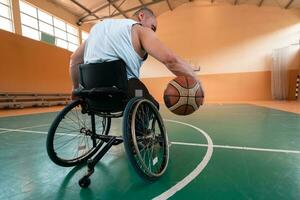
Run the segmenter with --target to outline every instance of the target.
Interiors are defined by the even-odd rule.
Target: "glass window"
[[[76,29],[72,26],[68,24],[67,25],[67,32],[72,34],[78,36],[78,30]]]
[[[55,29],[55,37],[62,39],[67,40],[67,33],[64,31],[60,29],[56,28]]]
[[[12,21],[8,19],[1,17],[0,18],[0,29],[2,29],[8,31],[13,32],[12,27]]]
[[[22,24],[29,26],[33,28],[38,29],[38,20],[35,18],[30,16],[23,13],[21,13],[21,20]]]
[[[0,3],[4,4],[9,6],[10,5],[10,1],[8,0],[0,0]]]
[[[68,49],[71,51],[75,51],[78,47],[79,46],[71,43],[69,43]]]
[[[53,17],[50,15],[40,10],[38,10],[38,16],[39,20],[40,20],[47,23],[51,25],[53,25]]]
[[[13,25],[11,9],[11,1],[9,0],[0,0],[0,29],[2,29],[8,31],[13,32]]]
[[[39,32],[38,30],[22,25],[22,34],[25,36],[33,39],[38,40],[40,39]]]
[[[54,26],[62,30],[66,31],[66,23],[63,21],[56,18],[54,18]]]
[[[6,5],[0,4],[0,16],[2,16],[6,18],[10,18],[11,14],[10,13],[10,7]]]
[[[79,38],[78,29],[75,27],[54,16],[51,15],[21,0],[20,1],[21,20],[23,35],[37,40],[41,40],[41,31],[55,37],[55,45],[72,51],[76,50],[79,44]]]
[[[43,32],[47,33],[51,35],[55,35],[54,34],[53,26],[50,25],[46,23],[39,21],[39,30]]]
[[[21,13],[24,13],[33,17],[37,18],[37,9],[34,7],[28,4],[23,2],[24,1],[20,1],[20,9]]]
[[[74,43],[74,44],[78,44],[78,37],[75,36],[71,34],[68,34],[68,41]]]
[[[56,38],[56,45],[63,48],[67,49],[68,47],[68,42],[65,40],[61,40],[63,39]]]
[[[87,32],[83,31],[81,32],[82,36],[81,34],[82,38],[82,42],[86,40],[88,38],[89,34]]]

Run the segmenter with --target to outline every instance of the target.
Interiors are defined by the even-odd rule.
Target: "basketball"
[[[202,88],[200,82],[196,81],[194,78],[185,76],[179,76],[169,82],[164,92],[164,100],[165,104],[169,110],[175,114],[180,115],[188,115],[199,109],[199,108],[203,103],[204,97],[204,93]]]

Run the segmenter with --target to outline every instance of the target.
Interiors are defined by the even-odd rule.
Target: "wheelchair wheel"
[[[57,116],[53,122],[48,132],[47,140],[46,144],[47,148],[47,152],[51,160],[58,165],[62,166],[67,167],[73,166],[81,164],[96,153],[104,142],[99,139],[95,136],[100,134],[104,135],[108,135],[111,123],[111,119],[94,115],[90,115],[85,112],[82,108],[82,101],[78,100],[75,100],[65,107]],[[95,125],[95,130],[94,132],[92,126],[93,122]]]
[[[157,109],[152,102],[148,100],[139,98],[135,98],[130,101],[127,106],[124,112],[123,127],[123,133],[125,149],[128,157],[136,172],[143,178],[151,181],[156,179],[163,175],[167,167],[169,158],[169,152],[168,139],[166,131],[164,126],[163,121]]]

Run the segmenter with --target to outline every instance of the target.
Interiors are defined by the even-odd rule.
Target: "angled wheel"
[[[111,121],[112,119],[93,115],[88,115],[82,108],[80,100],[75,100],[68,105],[57,115],[50,128],[48,132],[47,140],[46,144],[47,148],[47,152],[51,160],[58,165],[67,167],[72,166],[78,165],[84,162],[96,153],[104,142],[96,138],[96,134],[102,134],[107,135],[109,132]]]
[[[132,165],[137,173],[143,178],[150,181],[155,180],[161,176],[162,176],[168,166],[169,154],[168,137],[164,126],[163,121],[155,105],[148,100],[144,99],[135,98],[130,101],[127,106],[124,113],[123,126],[123,133],[125,149],[128,157]]]

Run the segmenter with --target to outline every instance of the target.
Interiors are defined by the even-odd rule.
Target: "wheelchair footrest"
[[[97,135],[96,137],[101,140],[107,143],[113,138],[114,138],[114,140],[112,144],[113,145],[117,145],[122,143],[123,142],[123,138],[121,136],[117,136],[103,135]]]

